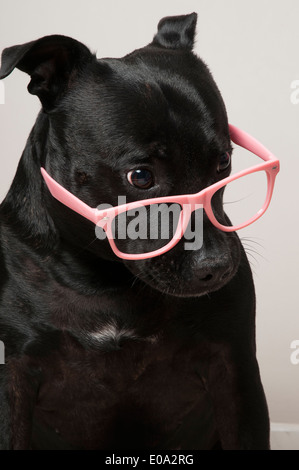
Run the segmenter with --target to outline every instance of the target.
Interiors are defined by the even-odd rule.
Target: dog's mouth
[[[203,256],[197,253],[190,253],[177,257],[171,257],[167,254],[147,260],[139,261],[126,261],[125,265],[134,275],[144,283],[164,294],[179,297],[197,297],[205,295],[220,289],[230,282],[237,272],[240,260],[240,251],[237,243],[231,252],[225,253],[220,257],[207,258],[203,259]]]
[[[140,279],[151,287],[157,290],[163,294],[182,298],[199,297],[213,292],[219,290],[227,284],[232,279],[235,274],[235,270],[220,281],[218,279],[216,282],[212,275],[208,275],[203,278],[196,278],[193,283],[186,283],[173,276],[166,278],[159,278],[150,272],[146,273],[142,272],[138,276]]]

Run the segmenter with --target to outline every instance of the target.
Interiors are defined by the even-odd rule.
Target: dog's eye
[[[229,152],[224,152],[220,157],[220,159],[217,168],[217,172],[219,173],[225,170],[230,166],[231,160],[231,156]]]
[[[127,173],[127,178],[130,184],[138,188],[143,189],[148,189],[153,186],[154,182],[152,173],[148,170],[144,169],[136,169],[138,170],[133,170]]]

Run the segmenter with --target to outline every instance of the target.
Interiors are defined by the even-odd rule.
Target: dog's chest
[[[122,446],[154,446],[170,438],[196,407],[202,408],[206,399],[201,380],[197,374],[193,352],[163,340],[156,335],[141,339],[134,330],[117,328],[110,325],[103,329],[90,333],[90,348],[81,348],[67,336],[59,352],[44,365],[44,378],[39,393],[35,416],[39,424],[49,430],[51,440],[55,434],[57,440],[61,439],[73,448],[122,448]],[[175,448],[181,443],[174,443]]]

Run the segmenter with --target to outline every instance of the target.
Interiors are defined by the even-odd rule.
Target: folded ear
[[[0,75],[0,79],[3,79],[13,71],[15,67],[27,73],[31,76],[31,80],[28,86],[28,92],[39,97],[45,110],[51,109],[66,90],[69,84],[71,78],[79,69],[84,67],[94,57],[88,48],[81,43],[69,37],[58,35],[51,35],[22,45],[18,45],[4,49],[2,56]]]
[[[167,17],[161,19],[158,25],[158,31],[153,40],[153,44],[172,49],[178,49],[180,48],[192,50],[194,44],[195,34],[197,19],[197,13],[193,13],[188,15]]]

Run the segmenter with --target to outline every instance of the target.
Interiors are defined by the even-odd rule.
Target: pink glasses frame
[[[182,237],[187,228],[192,212],[202,206],[213,225],[222,231],[229,232],[235,231],[243,228],[253,223],[264,214],[270,203],[273,191],[276,176],[279,171],[279,161],[270,151],[254,138],[245,132],[230,124],[229,128],[231,140],[236,144],[246,149],[261,158],[264,162],[230,176],[204,189],[198,193],[141,200],[102,210],[96,208],[92,208],[71,193],[50,177],[44,168],[41,168],[41,172],[48,188],[53,197],[66,206],[103,229],[106,233],[108,239],[112,250],[119,258],[130,260],[140,260],[158,256],[168,251],[174,247]],[[114,218],[121,213],[144,206],[164,203],[175,203],[181,205],[182,209],[177,230],[172,240],[162,248],[154,251],[142,254],[132,254],[122,253],[116,246],[113,235],[112,224]],[[263,207],[250,219],[246,223],[236,226],[226,226],[219,223],[214,215],[211,204],[211,200],[216,191],[237,179],[258,171],[266,171],[267,177],[267,194]]]

